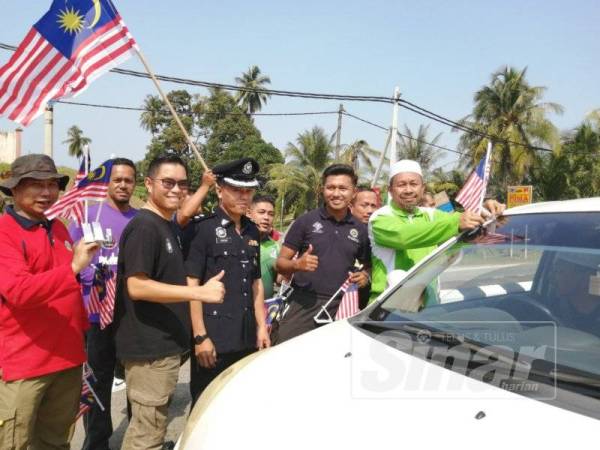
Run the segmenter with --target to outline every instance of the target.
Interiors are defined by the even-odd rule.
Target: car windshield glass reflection
[[[532,357],[549,360],[561,367],[600,376],[600,213],[548,213],[510,216],[474,232],[463,234],[455,243],[421,266],[394,288],[377,307],[358,319],[375,321],[382,326],[394,323],[420,323],[439,331],[459,334],[480,345],[508,347],[523,354],[523,348],[534,349]]]

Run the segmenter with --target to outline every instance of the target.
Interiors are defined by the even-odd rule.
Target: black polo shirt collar
[[[16,220],[19,225],[24,229],[29,230],[37,226],[41,226],[45,228],[48,233],[51,229],[52,221],[46,220],[32,220],[25,217],[17,213],[14,209],[14,205],[8,205],[6,209],[7,213]]]
[[[354,220],[354,217],[350,212],[348,209],[346,215],[342,220],[338,222],[337,219],[330,214],[325,206],[319,208],[319,213],[321,217],[325,220],[328,220],[339,223],[354,223],[353,218]]]
[[[220,226],[227,227],[231,225],[235,226],[234,222],[220,205],[215,210],[215,214],[220,221]],[[253,222],[247,217],[244,214],[241,218],[241,226],[240,233],[243,234],[248,226]]]

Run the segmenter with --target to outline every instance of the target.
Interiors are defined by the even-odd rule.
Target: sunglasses
[[[164,188],[169,190],[173,189],[176,185],[182,190],[187,190],[189,187],[189,183],[187,179],[185,180],[176,180],[168,178],[159,179],[157,178],[150,178],[154,181],[160,181],[162,185]]]

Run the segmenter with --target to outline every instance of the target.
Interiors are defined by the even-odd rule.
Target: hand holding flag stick
[[[328,307],[341,292],[345,293],[336,312],[335,320],[341,320],[353,316],[359,312],[358,303],[358,285],[351,281],[352,273],[349,276],[340,287],[320,309],[313,319],[317,324],[325,324],[333,322],[334,319],[332,318],[327,309]],[[362,270],[363,266],[362,264],[357,267],[358,271]],[[321,318],[322,314],[326,316],[326,318]]]

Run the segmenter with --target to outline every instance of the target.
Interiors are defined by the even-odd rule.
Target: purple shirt
[[[102,205],[98,222],[101,224],[104,232],[109,228],[112,233],[113,243],[110,247],[103,245],[92,261],[93,266],[102,263],[108,264],[113,273],[117,274],[117,267],[119,248],[119,242],[122,232],[127,224],[136,215],[137,210],[133,208],[124,213],[115,209],[106,202],[103,205],[99,203],[89,206],[88,211],[88,220],[90,223],[96,221],[96,217],[99,207]],[[89,311],[90,292],[93,280],[94,270],[90,265],[80,272],[80,276],[85,304],[88,311]],[[80,226],[72,222],[67,230],[75,243],[83,237],[83,232]],[[99,323],[99,316],[96,312],[89,315],[90,322]]]

